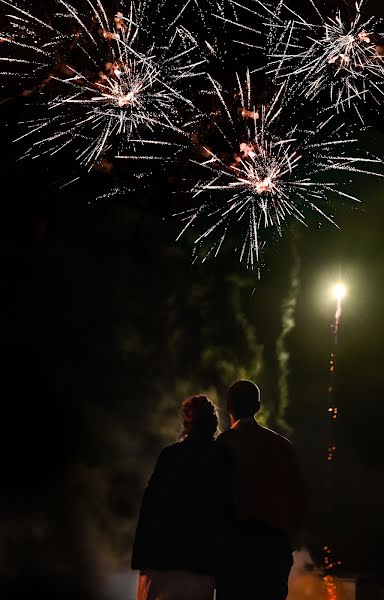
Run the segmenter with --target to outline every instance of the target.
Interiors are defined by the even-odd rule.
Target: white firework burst
[[[268,229],[281,236],[285,224],[293,218],[305,225],[307,212],[316,212],[320,219],[326,219],[335,224],[332,215],[327,214],[324,206],[336,197],[359,202],[358,198],[346,192],[341,176],[356,172],[384,176],[381,172],[371,171],[366,163],[380,165],[381,161],[377,158],[353,156],[357,139],[350,138],[345,123],[334,124],[334,116],[307,129],[299,127],[298,122],[292,114],[287,119],[287,107],[285,103],[285,85],[281,87],[270,105],[257,107],[252,98],[250,74],[248,70],[244,86],[238,79],[238,105],[235,115],[231,106],[233,98],[226,102],[217,82],[211,81],[221,105],[221,121],[215,121],[214,126],[221,139],[220,146],[228,148],[225,153],[216,152],[206,145],[202,149],[207,159],[199,163],[206,171],[207,177],[194,187],[192,196],[201,202],[198,206],[181,213],[182,220],[186,223],[178,238],[187,230],[194,226],[199,233],[195,241],[196,256],[200,254],[200,248],[204,247],[203,260],[213,253],[216,257],[227,237],[233,239],[239,249],[240,257],[252,268],[259,263],[259,248],[266,242]]]
[[[363,17],[364,0],[355,3],[354,16],[350,17],[339,9],[333,16],[323,16],[313,1],[309,0],[308,4],[314,11],[314,21],[309,21],[293,10],[288,5],[281,4],[278,18],[270,22],[272,38],[276,42],[269,52],[267,72],[280,82],[290,77],[292,83],[308,100],[313,100],[325,91],[329,93],[331,105],[338,111],[354,106],[361,120],[364,120],[359,110],[359,104],[370,99],[382,106],[384,98],[384,69],[383,20],[375,17],[367,18]]]
[[[196,43],[184,28],[178,27],[159,43],[151,40],[151,25],[145,12],[146,3],[130,2],[127,13],[117,12],[110,17],[99,0],[86,0],[87,11],[85,15],[66,0],[55,0],[56,11],[54,17],[57,29],[70,32],[65,35],[71,46],[65,61],[56,66],[45,87],[46,106],[47,112],[45,117],[22,123],[26,130],[18,139],[30,138],[33,142],[25,155],[32,157],[52,155],[68,147],[74,147],[77,159],[83,165],[91,169],[108,150],[114,150],[118,158],[165,158],[170,146],[175,150],[186,145],[188,123],[196,112],[187,95],[192,79],[200,74],[204,60],[199,57]]]

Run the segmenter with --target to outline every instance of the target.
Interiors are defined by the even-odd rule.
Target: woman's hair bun
[[[192,434],[196,434],[202,437],[213,439],[218,429],[218,420],[217,411],[215,406],[206,395],[195,395],[184,400],[181,410],[184,428],[184,435]]]

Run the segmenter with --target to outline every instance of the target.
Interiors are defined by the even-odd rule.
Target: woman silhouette
[[[221,533],[224,529],[230,502],[228,467],[223,451],[214,441],[219,426],[215,407],[206,396],[196,395],[184,401],[180,413],[183,424],[181,441],[166,448],[162,451],[144,494],[133,549],[132,568],[140,570],[136,600],[212,600],[215,586],[214,575],[217,568]]]

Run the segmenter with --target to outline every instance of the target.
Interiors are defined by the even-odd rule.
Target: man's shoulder
[[[275,431],[266,427],[259,425],[262,434],[266,436],[285,447],[289,447],[293,448],[293,445],[291,441],[287,438]]]
[[[241,446],[245,438],[241,431],[234,428],[231,428],[221,433],[217,438],[215,445],[224,453],[226,453],[232,449],[236,448],[240,444]]]
[[[287,456],[294,455],[294,447],[291,441],[287,438],[273,430],[265,427],[261,427],[261,433],[264,437],[267,443],[272,447],[281,452]]]
[[[293,443],[287,438],[273,430],[259,424],[255,422],[255,430],[248,428],[245,431],[240,428],[232,428],[223,432],[217,437],[216,443],[224,445],[230,444],[236,440],[241,438],[244,436],[261,436],[267,439],[269,443],[273,444],[282,448],[289,450],[293,449]]]

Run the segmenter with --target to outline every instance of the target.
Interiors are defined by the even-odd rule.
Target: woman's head
[[[182,404],[180,414],[183,424],[182,438],[191,435],[195,435],[208,440],[212,440],[217,432],[218,428],[218,419],[215,405],[204,395],[195,395],[186,399]]]

